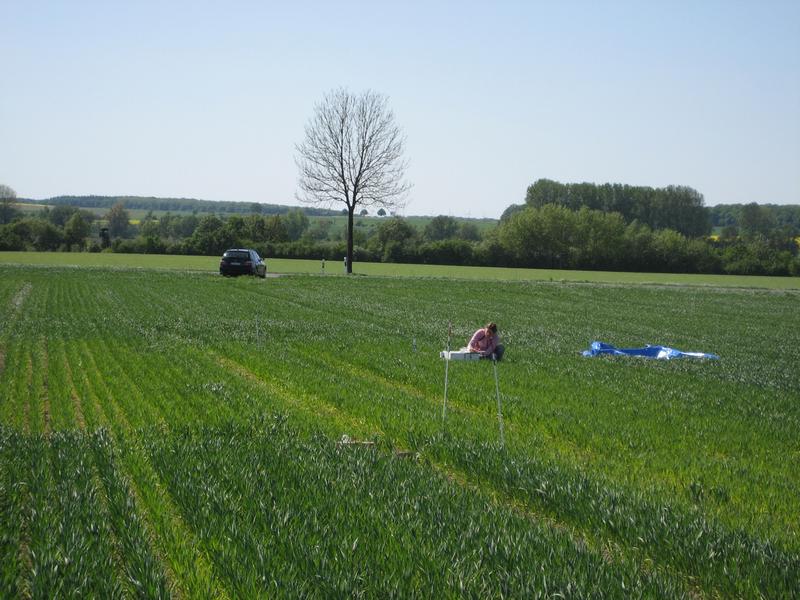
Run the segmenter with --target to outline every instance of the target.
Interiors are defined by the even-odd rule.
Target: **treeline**
[[[656,188],[618,184],[562,183],[546,179],[540,179],[527,188],[525,203],[528,207],[539,208],[549,204],[560,205],[572,210],[586,208],[608,213],[613,212],[619,213],[626,222],[637,221],[655,230],[672,229],[690,238],[711,233],[711,221],[707,210],[703,205],[703,195],[691,188],[683,186],[670,186],[663,188]],[[521,207],[511,207],[512,213]]]
[[[97,241],[90,241],[100,230],[94,225],[99,217],[90,211],[70,206],[56,206],[51,209],[46,208],[36,217],[25,217],[9,198],[0,199],[0,250],[70,251],[75,250],[82,251],[88,247],[99,251],[100,247]]]
[[[757,275],[800,275],[800,260],[796,241],[788,237],[755,235],[724,239],[705,237],[690,238],[672,229],[656,230],[636,220],[627,223],[621,214],[588,209],[571,210],[561,205],[551,204],[540,207],[525,207],[503,220],[495,231],[497,243],[505,263],[513,266],[570,269],[636,271],[641,272],[716,273]]]
[[[785,229],[773,228],[765,233],[759,219],[767,214],[744,207],[735,222],[741,227],[734,235],[690,236],[671,228],[656,228],[635,218],[630,220],[619,212],[580,206],[574,209],[560,202],[540,205],[534,194],[528,204],[507,209],[496,228],[481,233],[473,222],[446,216],[435,217],[419,228],[400,216],[378,220],[356,219],[354,233],[355,261],[361,261],[651,272],[717,273],[760,275],[800,275],[800,260],[797,241]],[[312,223],[304,210],[294,208],[283,214],[218,215],[214,214],[167,214],[159,217],[149,214],[136,225],[131,224],[127,207],[118,202],[100,219],[89,211],[64,204],[43,210],[35,217],[25,217],[10,201],[0,204],[0,250],[80,250],[137,253],[216,255],[231,247],[254,247],[265,257],[341,260],[345,253],[345,230],[332,226],[333,219],[315,219]]]
[[[120,203],[128,210],[137,210],[171,212],[185,212],[235,214],[286,214],[292,207],[281,205],[252,202],[239,202],[215,201],[186,198],[169,198],[122,196],[58,196],[43,200],[26,200],[26,202],[54,206],[70,206],[95,209],[109,209],[113,206]],[[339,214],[339,211],[309,207],[303,209],[306,214],[314,216],[330,216]]]
[[[794,205],[782,205],[749,203],[750,204],[719,205],[709,209],[711,222],[714,227],[720,229],[723,237],[735,237],[739,235],[755,235],[793,237],[800,236],[800,206]]]
[[[509,216],[525,207],[541,207],[548,204],[562,205],[572,210],[578,210],[584,207],[605,212],[618,212],[627,223],[638,221],[655,230],[671,229],[691,238],[710,234],[712,230],[722,230],[726,238],[759,234],[769,237],[777,236],[790,237],[800,236],[800,205],[744,204],[718,205],[710,208],[703,206],[703,195],[691,188],[683,186],[670,186],[663,188],[655,188],[620,184],[562,183],[546,179],[540,179],[527,188],[525,205],[511,205],[504,216]]]
[[[136,229],[134,237],[112,239],[109,250],[116,252],[215,255],[233,247],[254,247],[265,257],[341,260],[346,250],[345,230],[332,230],[322,222],[312,223],[301,210],[297,209],[283,215],[259,215],[233,216],[223,219],[216,215],[194,216],[167,215],[161,218],[146,219]],[[449,216],[434,217],[421,231],[401,217],[382,219],[376,228],[364,227],[364,221],[356,221],[354,240],[356,246],[355,259],[359,261],[394,262],[406,261],[445,264],[468,264],[473,256],[472,248],[482,240],[476,224],[466,221],[460,222]]]

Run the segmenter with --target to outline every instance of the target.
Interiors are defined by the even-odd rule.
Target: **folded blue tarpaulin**
[[[664,346],[654,345],[648,345],[643,348],[617,348],[609,344],[597,341],[593,341],[590,346],[590,349],[583,351],[583,356],[596,356],[602,354],[637,356],[648,358],[660,359],[667,360],[675,358],[688,357],[698,358],[719,359],[719,356],[715,354],[696,352],[685,352]]]

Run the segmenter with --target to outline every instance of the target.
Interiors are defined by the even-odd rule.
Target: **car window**
[[[246,260],[250,259],[250,254],[246,251],[227,251],[224,253],[224,257],[233,259]]]

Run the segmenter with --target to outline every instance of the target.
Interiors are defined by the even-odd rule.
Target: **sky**
[[[19,197],[41,199],[59,195],[135,195],[298,205],[295,149],[316,106],[332,88],[383,93],[405,137],[406,178],[413,186],[401,214],[497,218],[509,205],[523,203],[527,186],[542,177],[563,182],[619,183],[655,187],[685,184],[703,193],[706,205],[748,203],[800,204],[800,1],[527,1],[283,2],[131,0],[80,1],[0,0],[0,182],[13,188]]]

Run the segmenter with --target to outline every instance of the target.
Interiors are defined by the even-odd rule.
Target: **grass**
[[[346,596],[431,597],[496,596],[791,597],[800,587],[800,478],[796,465],[800,432],[800,328],[797,291],[713,284],[659,286],[497,278],[476,298],[474,280],[428,277],[359,277],[294,275],[268,280],[213,277],[213,269],[142,268],[141,258],[165,262],[173,257],[131,257],[113,267],[0,265],[0,596],[81,594],[204,597]],[[437,357],[453,322],[453,345],[459,345],[488,317],[499,322],[508,354],[498,367],[507,445],[499,447],[491,364],[452,363],[447,418],[441,419],[444,366]],[[664,362],[579,355],[596,338],[622,346],[649,343],[718,353],[722,360]],[[125,257],[121,255],[53,255],[59,257]]]
[[[354,274],[375,276],[520,281],[577,282],[620,284],[649,284],[781,289],[800,289],[800,277],[784,277],[621,272],[533,269],[379,263],[355,263]],[[218,273],[219,257],[97,253],[0,252],[0,264],[90,267],[133,269],[159,269],[192,271]],[[286,274],[323,274],[321,261],[267,258],[268,270],[273,273]],[[344,275],[343,263],[326,261],[324,273],[328,275]]]

